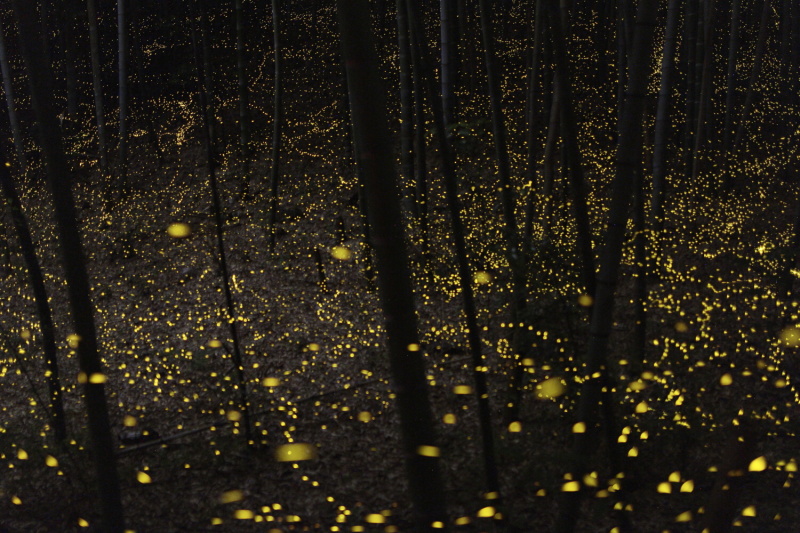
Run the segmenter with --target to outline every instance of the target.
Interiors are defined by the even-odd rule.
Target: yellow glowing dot
[[[125,427],[135,427],[138,423],[137,419],[133,416],[129,415],[125,415],[124,420],[123,418],[123,423]]]
[[[152,482],[152,479],[147,473],[140,471],[137,474],[137,481],[140,483],[144,484],[148,484]]]
[[[87,383],[88,379],[86,373],[82,371],[78,373],[77,380],[79,384],[83,384]]]
[[[235,511],[234,516],[237,519],[253,519],[254,515],[254,513],[250,510],[242,509],[240,509]]]
[[[168,227],[167,232],[170,237],[177,238],[185,238],[191,235],[191,228],[188,224],[184,223],[173,223]]]
[[[331,250],[331,256],[339,260],[348,260],[352,258],[352,252],[347,248],[343,246],[334,246]]]
[[[649,407],[646,401],[643,401],[638,404],[637,404],[635,408],[635,412],[638,414],[646,413],[649,409]]]
[[[82,518],[78,518],[78,523],[79,527],[85,528],[89,526],[89,522]]]
[[[468,385],[456,385],[453,389],[453,393],[460,395],[467,395],[472,393],[472,388]]]
[[[788,472],[796,472],[798,469],[797,463],[795,459],[791,459],[786,465],[785,470]]]
[[[753,517],[757,516],[756,515],[756,508],[754,505],[750,505],[742,510],[742,516]]]
[[[645,383],[640,379],[633,381],[631,381],[628,385],[628,389],[632,391],[637,391],[635,392],[641,391],[647,388],[647,384]]]
[[[636,447],[632,447],[628,452],[628,457],[638,457],[638,448]]]
[[[18,459],[23,460],[27,460],[28,458],[28,454],[25,450],[21,449],[19,449],[17,453],[17,455]]]
[[[458,518],[454,521],[455,525],[461,526],[462,525],[467,525],[471,523],[471,519],[470,518],[465,516],[466,517],[460,517]]]
[[[679,514],[675,519],[676,522],[688,522],[692,520],[693,516],[692,512],[690,511],[686,511],[684,512]]]
[[[578,433],[585,433],[586,431],[586,426],[585,422],[579,422],[575,424],[574,424],[572,428],[572,432],[577,434]]]
[[[386,522],[385,518],[382,514],[376,513],[371,513],[366,516],[364,520],[368,523],[377,524],[382,524]]]
[[[581,306],[585,307],[589,307],[593,305],[593,297],[587,294],[583,294],[578,297],[578,304]]]
[[[234,410],[229,410],[226,414],[226,419],[229,421],[233,422],[237,422],[241,420],[242,416],[241,412]]]
[[[509,424],[508,429],[509,432],[515,432],[513,433],[519,432],[521,431],[522,425],[519,421],[514,421]]]
[[[566,390],[565,384],[561,378],[554,377],[546,380],[536,385],[536,394],[538,399],[553,399],[562,395]]]
[[[480,271],[475,274],[474,279],[475,283],[483,285],[490,283],[492,280],[492,275],[484,271]]]
[[[69,347],[73,349],[74,349],[78,348],[81,338],[78,334],[74,334],[67,335],[67,342]]]
[[[728,386],[732,384],[733,380],[731,374],[727,373],[720,377],[720,384],[723,386]]]
[[[407,346],[407,350],[411,352],[416,352],[420,350],[420,345],[417,343],[412,343]]]
[[[444,415],[442,421],[446,424],[455,424],[456,422],[456,417],[453,413],[449,413]]]
[[[672,487],[670,483],[668,482],[662,482],[658,484],[657,488],[657,492],[659,493],[670,494],[672,491]]]
[[[107,379],[107,378],[104,374],[100,373],[94,373],[89,376],[89,383],[96,384],[101,384],[106,383]]]
[[[767,461],[764,456],[760,456],[751,462],[748,467],[748,471],[753,472],[758,472],[766,470],[767,466]]]
[[[30,340],[32,336],[30,330],[26,328],[23,328],[20,333],[20,337],[24,340]]]
[[[783,388],[787,386],[787,382],[785,379],[781,378],[777,378],[774,382],[774,387],[777,388]]]
[[[320,349],[320,345],[316,343],[311,343],[308,345],[308,349],[311,351],[317,351]]]
[[[276,386],[280,385],[280,379],[275,377],[265,377],[267,378],[262,379],[261,384],[266,387],[276,387]]]
[[[58,462],[56,458],[50,455],[49,455],[45,457],[45,462],[48,467],[56,467],[58,466]]]
[[[791,347],[795,347],[800,346],[800,328],[794,326],[790,326],[785,328],[780,332],[779,337],[780,341],[784,344]]]
[[[440,450],[438,447],[429,445],[422,445],[417,447],[417,453],[422,456],[429,457],[440,457]]]
[[[478,517],[485,517],[483,518],[493,517],[496,513],[496,512],[495,508],[491,506],[488,506],[483,508],[479,509],[476,515]]]
[[[673,482],[679,482],[680,480],[680,473],[679,471],[675,471],[670,474],[668,478],[668,481]]]
[[[223,523],[222,519],[218,517],[213,517],[211,520],[211,524],[214,525],[218,525]]]
[[[583,485],[590,487],[598,487],[598,478],[596,472],[591,472],[593,473],[587,474],[583,477]]]
[[[687,332],[689,328],[687,324],[683,321],[679,321],[675,323],[674,328],[676,332],[683,333]]]
[[[572,480],[574,481],[569,481],[563,484],[561,488],[562,492],[578,492],[580,489],[580,483],[577,481]]]
[[[680,488],[680,492],[686,493],[690,493],[693,492],[694,488],[694,483],[692,480],[688,480],[682,484]]]
[[[218,499],[220,504],[224,504],[241,501],[244,497],[243,491],[236,489],[238,490],[232,490],[226,491],[221,494]]]
[[[444,527],[444,523],[440,521],[435,521],[431,523],[431,527],[437,529],[443,529]]]
[[[373,418],[370,412],[366,411],[361,411],[358,415],[358,420],[362,422],[367,423],[373,420]]]
[[[311,444],[299,443],[280,445],[275,452],[275,457],[278,462],[295,462],[316,459],[317,457],[317,452],[315,447]]]
[[[208,342],[208,346],[212,348],[218,348],[222,346],[222,342],[220,340],[216,339],[213,339]]]

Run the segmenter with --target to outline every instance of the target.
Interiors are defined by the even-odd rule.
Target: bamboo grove
[[[800,527],[796,473],[798,468],[800,319],[794,279],[799,276],[800,4],[794,0],[313,0],[256,2],[252,0],[11,0],[0,4],[0,66],[6,103],[0,116],[0,184],[5,202],[0,219],[0,391],[0,532],[345,531],[585,532],[794,531]]]

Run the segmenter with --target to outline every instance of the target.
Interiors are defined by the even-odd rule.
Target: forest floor
[[[120,445],[119,467],[128,527],[140,533],[286,531],[413,531],[377,293],[364,268],[369,259],[353,194],[357,187],[333,105],[290,123],[275,253],[267,251],[267,141],[256,145],[249,169],[236,163],[233,149],[223,157],[220,174],[226,247],[256,445],[246,447],[236,407],[238,394],[217,254],[205,158],[195,137],[199,127],[185,101],[163,101],[156,115],[166,119],[158,139],[165,159],[159,163],[144,128],[134,128],[132,190],[113,206],[103,204],[97,169],[77,163],[75,190],[107,378],[107,391],[114,430],[120,436],[132,422],[155,431],[162,439],[142,447]],[[786,327],[798,320],[796,304],[778,299],[775,290],[789,247],[797,184],[783,175],[797,164],[798,131],[783,139],[765,137],[753,156],[736,162],[737,186],[719,194],[720,171],[712,167],[697,184],[675,183],[661,248],[648,277],[646,358],[641,373],[633,373],[635,260],[628,242],[612,340],[618,437],[626,456],[626,509],[636,531],[696,531],[713,499],[717,470],[734,460],[748,465],[728,486],[726,506],[742,532],[800,531],[800,494],[797,485],[800,355]],[[530,361],[519,432],[501,421],[512,362],[507,306],[509,281],[500,232],[490,149],[461,145],[462,190],[474,271],[490,273],[491,283],[475,283],[508,523],[520,532],[549,530],[569,471],[572,430],[588,326],[579,291],[570,206],[560,200],[548,240],[537,217],[529,272]],[[70,442],[63,450],[52,442],[45,410],[46,395],[36,321],[25,270],[13,243],[10,267],[0,282],[0,292],[8,302],[0,316],[2,411],[0,422],[0,533],[84,532],[99,521],[75,353],[67,346],[68,308],[48,194],[39,181],[23,186],[23,203],[33,229],[57,321]],[[493,531],[496,525],[480,511],[493,503],[484,497],[481,451],[474,397],[456,386],[472,384],[447,219],[435,158],[430,161],[431,260],[424,266],[417,221],[409,221],[420,336],[427,354],[430,396],[436,421],[450,515],[459,531]],[[609,532],[616,524],[612,510],[618,499],[604,444],[598,444],[578,531]],[[602,244],[611,147],[589,122],[583,134],[590,177],[595,244]],[[294,463],[277,460],[282,444],[310,444],[318,458]],[[536,385],[553,378],[563,381],[565,393],[546,399]],[[170,238],[166,229],[175,222],[189,223],[193,233],[185,239]],[[345,246],[353,255],[344,261],[331,253],[335,246]],[[245,175],[250,175],[248,195],[241,195]],[[742,434],[752,449],[735,444]]]

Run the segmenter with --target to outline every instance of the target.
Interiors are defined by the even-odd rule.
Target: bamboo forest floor
[[[290,111],[275,253],[269,253],[266,236],[268,141],[254,143],[253,162],[244,169],[231,148],[223,157],[220,174],[225,220],[225,237],[256,443],[247,448],[241,431],[207,177],[190,97],[159,100],[161,166],[141,124],[133,128],[131,191],[112,206],[105,205],[97,171],[80,156],[90,142],[76,135],[70,138],[78,178],[75,189],[107,377],[107,393],[115,434],[132,423],[155,430],[166,441],[134,450],[120,446],[119,466],[128,527],[140,533],[287,531],[413,531],[376,291],[365,273],[368,256],[353,195],[357,184],[348,160],[344,128],[326,94],[315,94],[311,102]],[[768,137],[725,169],[709,161],[696,183],[676,178],[668,201],[665,234],[648,279],[646,360],[641,373],[634,373],[634,259],[628,242],[611,343],[620,440],[627,456],[629,514],[637,532],[697,532],[716,480],[714,468],[736,451],[737,427],[755,438],[755,450],[730,493],[739,532],[800,531],[800,496],[797,485],[800,373],[796,304],[781,301],[774,292],[784,258],[790,253],[792,214],[797,203],[797,179],[785,171],[797,168],[798,132]],[[494,194],[494,163],[477,126],[458,148],[469,244],[475,272],[488,273],[475,284],[508,522],[521,532],[550,530],[568,468],[587,326],[578,283],[571,209],[560,195],[548,239],[536,216],[529,277],[530,358],[520,427],[508,428],[500,417],[512,368],[507,306],[509,281]],[[98,522],[76,359],[67,342],[69,317],[49,198],[39,181],[23,186],[23,203],[35,237],[57,323],[70,441],[64,450],[52,443],[45,410],[47,396],[37,322],[24,266],[12,238],[11,268],[0,281],[5,306],[0,317],[0,533],[84,532]],[[491,518],[485,518],[479,434],[471,382],[457,280],[435,157],[430,157],[431,260],[424,266],[417,222],[409,221],[420,335],[427,354],[429,389],[436,419],[450,515],[459,531],[493,531]],[[596,250],[601,247],[614,147],[601,124],[586,120],[581,136],[591,188],[590,198]],[[605,445],[598,443],[578,531],[589,533],[612,531],[615,499]],[[294,463],[277,460],[286,443],[307,444],[317,458]],[[193,233],[182,240],[168,236],[168,226],[187,222]],[[552,398],[538,384],[561,381],[564,393]],[[736,178],[733,190],[718,192],[725,171]],[[602,96],[586,88],[585,100],[606,109]],[[285,90],[298,103],[305,83]],[[783,119],[757,111],[754,122]],[[244,175],[250,175],[248,195],[240,195]]]

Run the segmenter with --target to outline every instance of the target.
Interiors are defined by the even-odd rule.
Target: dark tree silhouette
[[[615,295],[630,204],[636,173],[641,166],[642,152],[642,118],[649,71],[649,64],[658,5],[658,0],[641,0],[638,6],[635,30],[628,68],[628,84],[623,101],[623,113],[619,128],[615,175],[612,192],[610,211],[605,237],[590,328],[589,346],[583,373],[587,378],[582,385],[578,411],[578,421],[585,423],[585,431],[576,433],[573,452],[574,463],[571,470],[572,479],[581,480],[589,470],[598,418],[598,409],[603,389],[610,386],[608,372],[608,341],[612,326]],[[575,530],[582,491],[564,491],[555,532],[569,533]],[[607,427],[612,423],[606,420]]]
[[[438,449],[435,444],[433,421],[428,395],[423,354],[419,345],[415,307],[408,264],[393,151],[388,134],[385,95],[382,91],[377,59],[370,24],[368,4],[365,0],[337,0],[337,10],[350,99],[350,106],[355,134],[357,161],[362,170],[375,251],[379,293],[385,316],[387,345],[395,389],[411,496],[417,515],[418,531],[438,531],[447,523],[443,486],[439,471]]]
[[[34,111],[39,125],[40,141],[48,179],[53,198],[61,253],[66,278],[75,335],[73,342],[77,349],[88,419],[97,478],[98,494],[101,501],[103,523],[106,533],[122,533],[124,526],[122,501],[104,386],[106,379],[98,349],[90,291],[90,287],[71,189],[71,178],[66,160],[60,128],[54,109],[53,94],[53,77],[50,65],[46,62],[34,3],[27,0],[14,0],[12,4],[18,25],[21,53],[26,67]]]
[[[97,128],[98,140],[98,152],[100,167],[104,174],[108,171],[107,150],[107,138],[105,118],[101,63],[101,56],[99,34],[98,30],[96,0],[86,0],[90,42],[90,54],[91,60],[93,89],[95,108],[95,116]]]
[[[3,151],[0,148],[0,182],[22,250],[22,255],[27,268],[41,329],[44,357],[49,374],[47,378],[50,402],[50,412],[56,442],[63,445],[67,434],[61,387],[60,383],[54,325],[43,276],[27,220],[24,214],[18,193]]]
[[[2,75],[8,115],[17,159],[17,163],[23,174],[27,168],[27,160],[25,152],[19,120],[16,110],[13,85],[13,78],[7,54],[4,31],[0,24],[0,72]]]

